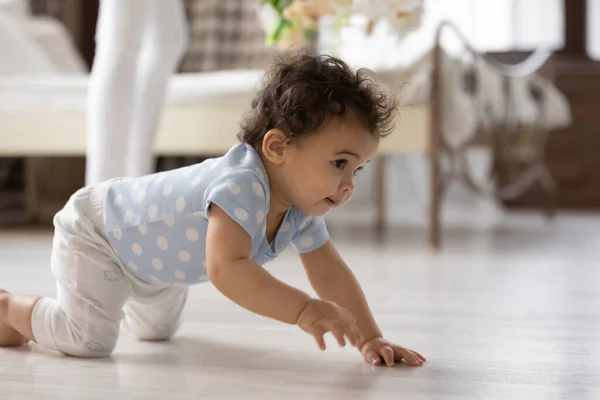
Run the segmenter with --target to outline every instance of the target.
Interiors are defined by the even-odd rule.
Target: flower
[[[338,30],[348,24],[349,16],[353,14],[365,15],[369,22],[366,27],[369,35],[377,21],[386,20],[400,37],[415,29],[420,25],[423,9],[423,0],[287,0],[261,0],[261,5],[271,8],[271,22],[267,24],[263,18],[263,26],[268,29],[267,44],[284,43],[288,45],[296,43],[303,37],[305,39],[313,37],[317,30],[319,18],[324,15],[336,15],[339,21]]]
[[[404,37],[407,33],[416,29],[420,26],[423,9],[423,0],[354,0],[352,9],[355,14],[364,15],[369,21],[367,32],[371,31],[376,23],[381,20],[387,21],[400,37]]]

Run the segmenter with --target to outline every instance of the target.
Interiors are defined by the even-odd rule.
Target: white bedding
[[[264,71],[225,71],[197,74],[179,74],[173,77],[169,84],[168,97],[157,135],[155,150],[157,154],[171,154],[184,155],[221,153],[237,142],[236,137],[243,114],[250,110],[251,100],[262,77]],[[87,77],[74,75],[52,76],[25,76],[0,79],[0,155],[72,155],[85,153],[85,105],[87,85]],[[393,134],[383,142],[380,151],[387,153],[423,153],[428,147],[428,109],[421,107],[409,107],[404,110]]]
[[[0,112],[18,112],[42,110],[84,110],[88,83],[88,75],[70,74],[37,75],[15,75],[5,78],[0,78]],[[240,106],[249,107],[252,96],[262,76],[263,71],[255,70],[246,71],[225,71],[197,74],[177,74],[171,79],[168,90],[167,103],[171,105],[196,104],[205,102],[216,103],[226,102],[233,107]]]
[[[504,79],[492,66],[480,59],[468,64],[461,60],[445,55],[442,60],[442,69],[443,77],[441,85],[442,97],[442,130],[448,145],[452,148],[458,148],[469,142],[478,131],[481,125],[492,126],[505,123],[529,125],[536,123],[538,127],[551,131],[565,128],[571,125],[572,118],[569,100],[551,81],[535,74],[529,76],[508,79],[510,90],[510,101],[506,102]],[[379,80],[391,86],[397,86],[402,84],[401,89],[403,104],[428,104],[431,91],[431,76],[433,68],[433,53],[429,52],[409,67],[401,70],[391,69],[377,72]],[[465,91],[465,77],[470,68],[476,77],[475,92],[471,95]],[[531,95],[530,86],[536,86],[545,100],[540,108]],[[540,58],[537,54],[532,58]]]
[[[443,97],[443,130],[447,143],[452,147],[460,147],[475,135],[480,124],[503,122],[508,114],[511,120],[526,124],[538,119],[548,130],[564,128],[572,122],[568,100],[552,83],[538,77],[511,80],[513,101],[510,109],[506,110],[503,96],[503,80],[484,64],[475,65],[478,75],[479,89],[473,97],[463,91],[465,66],[458,61],[448,59],[444,64]],[[199,132],[199,127],[221,130],[226,128],[230,134],[237,131],[242,115],[249,110],[251,100],[264,72],[260,70],[238,70],[196,74],[176,74],[169,83],[165,120],[158,138],[159,147],[166,151],[185,151],[191,142],[200,147],[204,146],[202,136],[210,133],[212,143],[215,139],[212,132]],[[61,132],[59,141],[68,142],[63,131],[67,125],[74,134],[84,132],[84,114],[88,79],[87,75],[15,75],[0,79],[0,140],[3,133],[12,136],[19,131],[33,140],[40,136],[53,136]],[[427,55],[409,68],[398,70],[377,71],[377,76],[382,83],[401,89],[402,104],[395,134],[386,141],[390,152],[426,150],[430,133],[428,111],[431,69],[431,56]],[[546,98],[544,109],[539,111],[528,92],[532,78],[536,80]],[[488,104],[488,113],[483,113],[477,104]],[[80,151],[84,143],[72,144],[73,151]],[[13,147],[13,152],[23,151],[24,145]],[[174,135],[179,135],[180,143],[173,143]],[[228,142],[214,146],[215,149],[223,148]],[[33,132],[41,127],[45,132]]]

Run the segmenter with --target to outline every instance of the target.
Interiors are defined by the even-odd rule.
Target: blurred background
[[[355,67],[364,67],[389,74],[393,85],[410,87],[403,103],[409,120],[415,91],[430,84],[431,66],[417,73],[423,59],[431,56],[437,28],[442,21],[452,21],[479,55],[507,64],[519,64],[535,51],[548,50],[553,54],[534,72],[545,78],[545,87],[560,100],[567,123],[545,124],[541,134],[518,135],[518,144],[512,143],[511,154],[522,154],[518,150],[535,142],[535,163],[546,166],[556,190],[550,200],[542,182],[533,181],[510,196],[499,196],[499,189],[512,181],[512,171],[523,171],[523,158],[498,157],[498,147],[476,145],[464,152],[472,178],[487,185],[488,195],[482,196],[460,184],[449,186],[444,197],[443,216],[445,223],[485,224],[501,219],[505,212],[548,208],[549,201],[560,212],[584,211],[597,212],[600,208],[600,106],[600,0],[426,0],[418,21],[412,26],[399,28],[388,21],[374,21],[363,15],[351,15],[341,26],[339,16],[320,11],[310,35],[295,44],[340,56]],[[50,226],[52,217],[74,191],[84,184],[85,170],[84,148],[66,143],[63,149],[50,148],[63,129],[85,137],[84,125],[67,126],[73,113],[82,113],[85,87],[66,85],[62,93],[60,84],[62,77],[87,76],[94,59],[98,0],[0,0],[0,227]],[[189,45],[178,68],[179,74],[198,75],[220,71],[261,71],[284,45],[267,46],[264,41],[273,18],[255,0],[184,0],[189,30]],[[431,159],[427,144],[402,151],[392,145],[383,163],[385,174],[379,174],[373,167],[360,178],[357,194],[351,203],[330,216],[333,223],[370,224],[379,219],[390,225],[425,226],[430,217],[431,189]],[[170,150],[162,154],[157,150],[156,170],[175,168],[196,162],[213,155],[214,149],[204,152],[201,145],[182,155]],[[43,135],[47,127],[49,152],[44,152],[42,143],[23,143],[33,125]],[[446,54],[460,54],[466,43],[451,35],[442,43]],[[430,131],[420,132],[402,124],[402,109],[396,135],[430,138]],[[384,199],[377,199],[377,190],[370,190],[378,184],[383,187]],[[40,121],[57,121],[51,128],[35,119],[44,116]],[[204,132],[204,137],[219,136],[222,132]],[[384,208],[383,212],[370,206],[374,201]],[[527,104],[515,102],[517,108],[528,108]],[[45,83],[34,83],[42,75]],[[525,123],[520,128],[534,130]]]

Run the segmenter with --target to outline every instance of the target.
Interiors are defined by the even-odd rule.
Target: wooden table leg
[[[440,220],[443,185],[441,171],[442,133],[441,125],[442,115],[442,90],[441,86],[442,80],[442,50],[440,46],[440,37],[443,26],[438,27],[436,35],[436,44],[434,48],[433,61],[433,66],[431,74],[432,81],[430,99],[431,106],[430,115],[430,138],[429,148],[430,170],[430,197],[429,220],[429,242],[431,247],[435,250],[439,250],[441,246],[441,224]]]
[[[37,182],[35,170],[36,160],[32,157],[25,157],[24,162],[24,181],[26,215],[29,222],[34,223],[39,222],[39,213],[40,209],[39,204],[39,200]]]
[[[544,209],[546,217],[551,220],[555,218],[558,206],[558,191],[557,186],[549,171],[547,167],[544,167],[544,171],[542,176],[540,180],[541,185],[547,196],[546,202]]]
[[[430,196],[429,219],[429,242],[431,247],[435,250],[439,250],[441,247],[441,213],[443,194],[440,165],[440,160],[439,149],[434,149],[432,148],[430,152]]]
[[[375,224],[376,234],[381,238],[385,232],[386,228],[386,199],[385,180],[386,176],[385,172],[388,158],[386,155],[380,155],[375,162],[373,181],[373,191],[375,206]]]

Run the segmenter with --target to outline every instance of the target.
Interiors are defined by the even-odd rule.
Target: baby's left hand
[[[373,338],[363,344],[360,350],[366,362],[372,365],[377,366],[381,365],[383,360],[387,366],[394,366],[396,361],[406,360],[409,365],[414,366],[421,366],[427,360],[422,355],[416,352],[393,344],[382,338]]]

